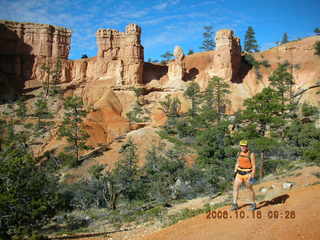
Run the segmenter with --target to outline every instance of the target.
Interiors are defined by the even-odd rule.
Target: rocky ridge
[[[110,142],[115,138],[128,132],[132,127],[125,114],[131,110],[137,99],[131,87],[140,87],[148,90],[142,97],[146,104],[144,107],[150,111],[150,127],[158,126],[164,123],[165,115],[159,109],[159,102],[165,99],[168,94],[178,97],[182,103],[181,110],[186,111],[189,107],[189,102],[183,97],[183,92],[189,81],[196,81],[200,86],[202,90],[206,87],[209,79],[214,76],[222,77],[230,86],[231,93],[229,97],[231,104],[225,109],[230,113],[242,108],[242,104],[246,98],[253,96],[269,84],[268,78],[279,63],[287,61],[298,67],[290,69],[296,82],[294,90],[299,91],[314,85],[318,81],[320,74],[319,66],[320,58],[314,55],[313,45],[315,41],[320,40],[320,36],[309,37],[299,41],[293,41],[263,52],[253,54],[258,61],[267,60],[271,67],[260,67],[261,80],[257,78],[256,71],[244,61],[239,39],[234,34],[232,30],[221,30],[216,33],[216,50],[185,56],[181,47],[176,46],[174,50],[175,59],[166,64],[148,63],[144,62],[143,49],[141,42],[141,28],[135,24],[129,24],[123,32],[110,29],[98,29],[96,35],[98,50],[96,57],[73,60],[68,60],[70,45],[71,31],[67,29],[43,24],[20,23],[7,21],[0,21],[0,75],[1,81],[0,98],[7,99],[19,93],[19,88],[31,89],[40,85],[46,75],[40,68],[45,62],[53,68],[58,58],[62,61],[62,76],[60,80],[60,87],[65,90],[65,95],[77,95],[82,97],[87,107],[94,110],[88,115],[86,123],[91,137],[89,142],[93,145]],[[300,101],[318,105],[317,88],[308,91],[303,94]]]

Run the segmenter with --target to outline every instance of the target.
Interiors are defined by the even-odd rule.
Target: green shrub
[[[320,142],[315,142],[313,143],[303,151],[303,158],[305,161],[309,161],[314,163],[318,165],[320,165],[320,150],[319,152],[320,146]]]
[[[320,41],[316,41],[314,45],[314,50],[315,50],[314,54],[320,56]]]

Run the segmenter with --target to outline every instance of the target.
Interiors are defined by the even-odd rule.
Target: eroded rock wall
[[[222,78],[228,82],[234,82],[238,80],[241,60],[241,52],[240,39],[234,36],[234,32],[232,30],[228,30],[224,29],[225,30],[219,30],[216,34],[215,40],[216,42],[216,49],[214,53],[214,59],[211,68],[208,72],[210,77],[217,76]]]
[[[109,63],[105,66],[106,75],[104,76],[107,78],[115,78],[115,83],[117,86],[126,85],[133,85],[142,83],[142,77],[144,57],[144,50],[140,40],[141,34],[141,29],[138,25],[134,24],[128,24],[126,28],[125,32],[120,32],[116,30],[110,29],[99,29],[96,34],[96,39],[98,47],[97,61],[101,62],[105,62]]]
[[[24,87],[25,81],[32,79],[39,79],[43,78],[43,71],[40,69],[43,64],[50,64],[54,62],[59,58],[64,62],[68,57],[70,46],[71,31],[62,27],[58,27],[46,24],[24,23],[2,20],[0,23],[0,73],[6,77],[1,77],[0,81],[1,87],[7,87],[9,91],[14,93],[13,95],[17,93],[16,90]],[[14,96],[5,96],[6,99]]]

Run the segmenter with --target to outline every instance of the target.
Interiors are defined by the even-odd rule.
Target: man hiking
[[[250,210],[256,210],[255,195],[255,193],[252,186],[255,174],[256,167],[255,166],[255,154],[250,152],[248,147],[248,143],[246,140],[242,140],[241,139],[240,144],[241,151],[238,153],[235,166],[234,173],[235,177],[233,187],[233,201],[232,205],[231,210],[236,210],[239,208],[237,202],[238,197],[239,189],[242,183],[245,183],[246,187],[250,190],[251,194],[252,203],[251,204]]]

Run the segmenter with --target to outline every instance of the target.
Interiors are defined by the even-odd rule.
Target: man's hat
[[[240,146],[248,146],[248,141],[246,140],[241,140],[240,142]]]

